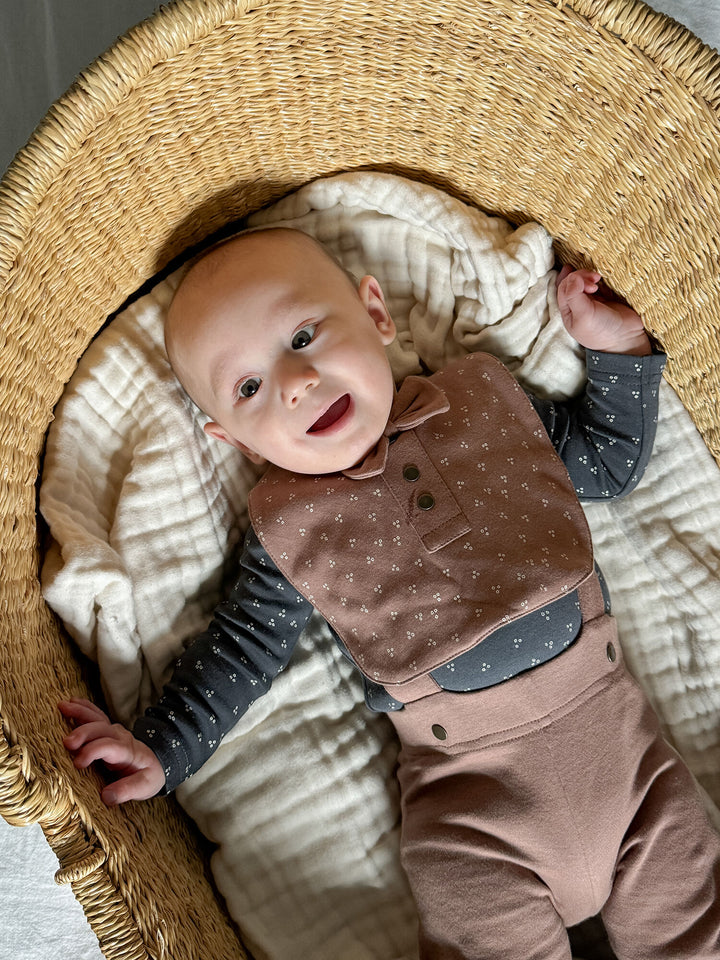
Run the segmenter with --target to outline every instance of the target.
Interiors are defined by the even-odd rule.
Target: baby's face
[[[359,463],[383,433],[394,396],[393,380],[385,349],[396,332],[375,279],[365,276],[357,288],[311,239],[291,231],[277,230],[246,236],[225,246],[195,267],[173,301],[166,330],[168,348],[175,370],[189,393],[214,420],[204,428],[208,433],[237,447],[257,462],[265,460],[294,472],[318,474],[343,470]]]

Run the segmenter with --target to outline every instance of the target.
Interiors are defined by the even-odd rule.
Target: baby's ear
[[[237,449],[252,462],[256,464],[261,465],[266,462],[265,458],[234,438],[219,424],[213,421],[210,421],[203,426],[204,432],[215,439],[226,443]]]
[[[384,296],[379,282],[373,276],[367,275],[361,279],[358,288],[358,293],[368,313],[373,320],[384,345],[389,345],[394,339],[396,335],[396,328],[385,303]]]

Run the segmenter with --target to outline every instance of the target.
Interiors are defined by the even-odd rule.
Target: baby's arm
[[[99,759],[122,776],[102,792],[106,803],[116,803],[153,796],[159,791],[170,792],[202,766],[242,714],[269,689],[274,677],[288,664],[296,643],[314,608],[284,578],[249,528],[240,562],[240,575],[226,600],[218,605],[209,628],[191,641],[181,656],[159,700],[136,721],[132,734],[120,725],[112,724],[102,711],[87,701],[67,701],[60,707],[64,715],[79,725],[63,742],[75,756],[76,767],[85,767]]]
[[[573,338],[584,347],[601,352],[635,355],[646,355],[652,352],[651,344],[638,314],[623,302],[598,293],[602,275],[588,270],[573,270],[568,266],[564,266],[558,278],[557,293],[558,304],[565,327]]]
[[[160,762],[150,748],[135,738],[123,725],[111,723],[106,714],[90,701],[76,698],[59,703],[59,708],[63,715],[77,723],[75,729],[63,739],[63,744],[72,753],[75,766],[81,770],[100,759],[108,768],[119,773],[119,778],[104,788],[101,795],[103,800],[109,807],[131,800],[142,800],[155,796],[165,784],[165,776]]]

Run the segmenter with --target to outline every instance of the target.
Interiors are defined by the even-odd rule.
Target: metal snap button
[[[417,504],[420,509],[425,511],[430,510],[434,507],[435,503],[434,497],[430,494],[425,493],[419,496],[417,500]]]
[[[403,472],[403,476],[406,481],[411,482],[415,482],[419,478],[420,474],[419,468],[414,464],[409,464],[404,467]]]
[[[443,741],[447,739],[447,732],[444,727],[438,724],[433,724],[431,729],[434,736],[437,740]]]
[[[617,657],[617,653],[614,646],[612,642],[607,643],[606,651],[607,659],[612,663],[616,662]]]

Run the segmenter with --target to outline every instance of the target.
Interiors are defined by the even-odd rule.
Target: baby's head
[[[268,461],[295,472],[318,474],[344,470],[359,463],[383,433],[394,397],[394,384],[385,348],[395,337],[395,328],[376,279],[365,275],[357,286],[314,239],[290,229],[270,229],[241,235],[212,249],[191,267],[178,288],[166,319],[165,338],[172,367],[186,391],[211,419],[204,429],[209,435],[232,444],[256,462]]]

